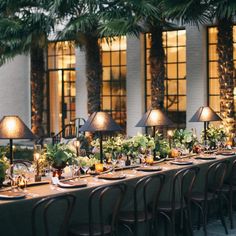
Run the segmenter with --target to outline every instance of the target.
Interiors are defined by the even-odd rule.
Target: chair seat
[[[125,223],[131,223],[131,224],[136,221],[135,220],[134,212],[132,211],[123,211],[125,212],[120,212],[120,213],[118,218],[120,222]],[[137,214],[137,222],[144,222],[148,220],[151,220],[152,219],[152,215],[149,211],[147,214],[147,219],[145,216],[145,212],[143,211],[139,211]]]
[[[225,183],[222,187],[221,191],[225,193],[231,192],[230,191],[230,185],[226,184]],[[232,187],[232,191],[235,192],[236,192],[236,187],[234,184]]]
[[[160,201],[158,205],[158,211],[169,212],[172,210],[171,206],[171,202],[169,201]],[[175,210],[180,210],[181,208],[181,203],[179,202],[175,202]],[[184,204],[183,202],[183,208],[187,207],[186,206],[185,202]]]
[[[89,230],[89,225],[87,224],[77,224],[75,225],[71,225],[69,229],[69,235],[72,236],[88,236],[90,235]],[[101,225],[99,224],[94,224],[93,227],[92,235],[95,236],[99,236],[103,235],[101,231]],[[112,229],[110,225],[104,225],[104,235],[110,235],[112,233]]]
[[[204,193],[200,192],[193,192],[191,196],[191,200],[193,201],[200,202],[204,201]],[[210,201],[214,199],[215,198],[215,194],[214,194],[210,192],[208,192],[207,197],[207,201]]]

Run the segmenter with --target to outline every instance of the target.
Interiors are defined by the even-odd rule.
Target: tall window
[[[219,113],[220,111],[220,87],[218,74],[217,63],[218,59],[217,48],[217,28],[215,27],[209,27],[208,30],[208,89],[208,93],[209,105],[214,111]],[[233,28],[233,32],[234,52],[234,65],[236,68],[236,26],[234,26]],[[234,100],[235,105],[234,105],[236,108],[236,98]],[[236,93],[235,96],[236,97]]]
[[[58,133],[65,125],[70,123],[75,117],[75,98],[76,94],[75,83],[76,79],[75,70],[75,51],[74,42],[65,41],[63,42],[52,42],[48,44],[48,86],[49,108],[48,119],[50,123],[50,132]]]
[[[115,121],[119,124],[125,129],[126,127],[126,37],[115,38],[111,38],[108,43],[106,39],[101,40],[101,51],[103,72],[102,79],[102,92],[101,96],[102,100],[102,110],[110,113]]]
[[[163,44],[166,56],[165,63],[166,74],[165,75],[165,91],[164,106],[170,118],[173,122],[177,124],[177,127],[186,127],[186,30],[175,30],[173,31],[167,31],[163,32]],[[151,105],[151,79],[149,58],[150,48],[150,34],[146,34],[146,109],[149,109]]]

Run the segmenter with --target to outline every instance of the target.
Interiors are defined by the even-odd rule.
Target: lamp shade
[[[196,112],[193,116],[189,121],[190,122],[205,122],[216,121],[220,121],[222,120],[210,107],[206,106],[201,106]]]
[[[31,131],[18,116],[12,115],[10,116],[5,116],[1,119],[0,124],[0,139],[34,139],[35,137],[33,133]]]
[[[150,109],[145,113],[141,119],[137,124],[136,127],[146,127],[163,126],[168,126],[173,124],[173,123],[161,109]]]
[[[79,130],[80,131],[87,131],[94,132],[99,131],[103,132],[108,131],[121,131],[122,129],[112,118],[109,114],[105,112],[100,111],[98,112],[94,112],[88,119],[85,123]]]

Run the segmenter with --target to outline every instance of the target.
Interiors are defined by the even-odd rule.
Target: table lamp
[[[155,139],[156,127],[171,126],[173,123],[161,109],[150,109],[145,113],[141,119],[136,125],[136,127],[152,127],[153,129],[153,135],[152,135]],[[156,151],[155,148],[153,154],[155,160],[156,158]]]
[[[206,141],[206,134],[208,123],[208,122],[213,121],[221,121],[222,119],[208,106],[201,106],[196,112],[193,116],[189,121],[190,122],[204,122],[204,141]]]
[[[0,124],[0,139],[9,139],[10,153],[11,174],[12,176],[13,172],[13,139],[34,139],[35,137],[33,133],[31,131],[18,116],[12,115],[8,115],[10,116],[5,116],[1,119]]]
[[[94,132],[98,132],[100,140],[100,163],[103,163],[103,152],[102,148],[103,134],[104,132],[115,131],[121,131],[122,129],[112,118],[108,113],[101,111],[97,112],[94,112],[88,119],[85,123],[79,130],[84,132],[87,131]]]

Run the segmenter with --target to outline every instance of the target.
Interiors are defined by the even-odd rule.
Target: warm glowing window
[[[117,38],[113,38],[108,41],[104,38],[101,42],[101,52],[103,73],[102,80],[102,92],[101,96],[102,100],[102,110],[110,113],[117,123],[121,125],[125,130],[126,124],[126,37]]]
[[[209,27],[208,30],[208,84],[209,92],[208,96],[209,100],[209,106],[215,111],[219,113],[220,111],[220,86],[219,81],[217,63],[218,65],[217,59],[218,61],[217,46],[217,28],[215,27]],[[233,32],[234,52],[234,65],[236,68],[236,26],[233,26]],[[235,106],[236,108],[236,100],[234,100]]]
[[[56,133],[60,131],[66,125],[76,118],[75,115],[75,102],[76,90],[75,83],[76,79],[75,68],[75,47],[74,42],[70,41],[66,41],[62,42],[52,42],[48,44],[48,96],[49,100],[48,104],[49,108],[47,114],[48,119],[50,124],[50,132]]]
[[[176,123],[180,127],[185,127],[186,123],[186,30],[175,30],[173,31],[167,31],[163,32],[163,44],[165,52],[166,57],[165,64],[166,71],[165,78],[165,95],[164,106],[168,114],[172,121]],[[151,106],[151,84],[150,65],[149,61],[150,45],[150,34],[146,34],[146,110]]]

